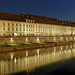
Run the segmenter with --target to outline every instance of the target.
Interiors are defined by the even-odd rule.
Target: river
[[[56,74],[61,73],[63,74],[68,73],[66,74],[70,73],[74,73],[75,69],[75,44],[71,45],[68,45],[60,46],[45,48],[25,50],[18,51],[12,52],[0,52],[0,75],[6,75],[10,74],[15,75],[48,75],[52,74],[51,75],[55,73]]]

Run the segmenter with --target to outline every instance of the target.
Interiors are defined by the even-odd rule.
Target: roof
[[[35,21],[35,23],[43,23],[48,24],[52,24],[56,25],[54,24],[60,25],[73,26],[75,26],[75,22],[67,21],[62,21],[57,19],[49,18],[45,16],[41,16],[33,15],[27,13],[27,15],[22,14],[18,15],[16,14],[12,14],[4,13],[0,12],[0,20],[4,20],[15,21],[26,22],[26,19],[30,19],[31,21],[31,19]]]
[[[23,15],[10,14],[7,13],[0,13],[0,20],[4,20],[17,21],[23,21],[24,23],[25,19],[23,17]]]
[[[32,17],[34,19],[36,23],[45,23],[49,24],[53,23],[57,23],[57,19],[49,18],[45,16],[44,17],[42,16],[31,15],[31,19]]]

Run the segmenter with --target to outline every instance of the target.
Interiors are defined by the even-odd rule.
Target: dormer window
[[[27,24],[28,23],[28,19],[26,19]]]
[[[29,22],[30,24],[30,19]]]
[[[32,19],[31,22],[32,23],[33,23]]]
[[[33,22],[34,24],[34,19]]]

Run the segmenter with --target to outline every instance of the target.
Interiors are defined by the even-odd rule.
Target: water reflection
[[[28,73],[34,70],[35,68],[49,64],[59,61],[66,60],[64,59],[69,59],[73,57],[75,57],[75,44],[73,45],[69,45],[57,47],[44,48],[40,49],[30,50],[21,51],[17,52],[7,53],[0,54],[0,74],[10,74],[18,72],[25,71]]]

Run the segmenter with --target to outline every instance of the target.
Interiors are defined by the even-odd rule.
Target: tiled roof
[[[6,13],[0,13],[0,20],[4,20],[17,21],[23,21],[24,23],[25,20],[23,16],[23,15],[10,14]]]
[[[6,20],[15,21],[26,22],[26,19],[31,19],[35,21],[35,23],[43,23],[48,24],[52,24],[56,25],[54,24],[60,25],[73,26],[75,26],[75,22],[67,21],[63,21],[56,19],[50,18],[43,16],[45,17],[41,16],[33,15],[27,13],[27,15],[19,14],[21,15],[12,14],[4,13],[0,12],[0,20]]]
[[[45,23],[49,24],[53,23],[57,23],[57,19],[56,19],[45,17],[33,15],[31,15],[31,19],[32,17],[34,19],[36,23]]]

